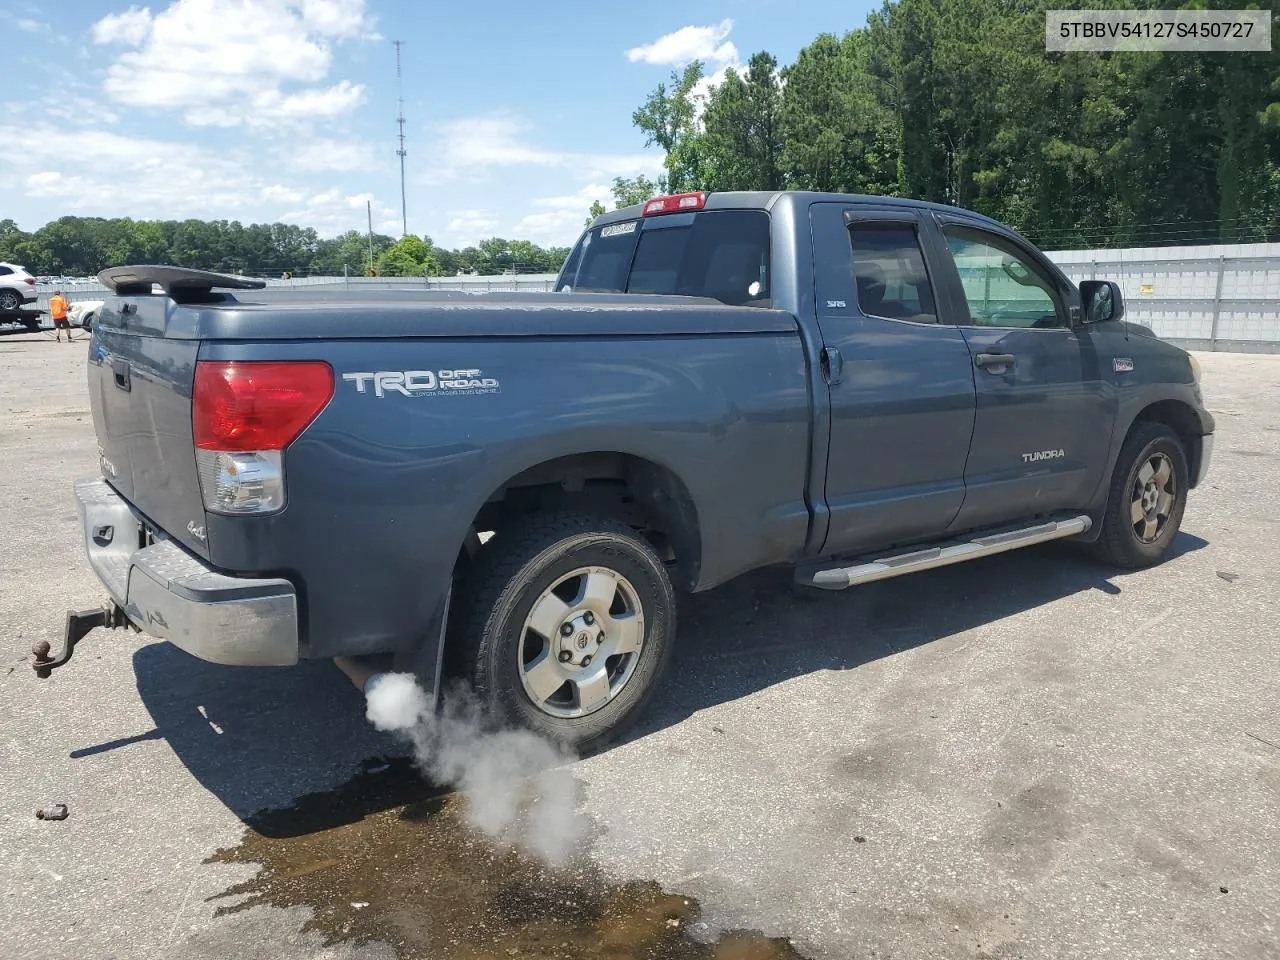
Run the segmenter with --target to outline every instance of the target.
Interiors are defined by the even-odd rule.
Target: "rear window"
[[[729,210],[668,215],[607,225],[588,231],[565,264],[557,289],[584,292],[612,292],[704,296],[732,305],[768,306],[771,301],[768,214],[762,211]]]

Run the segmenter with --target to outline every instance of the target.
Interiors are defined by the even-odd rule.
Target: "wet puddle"
[[[240,845],[214,853],[208,862],[261,864],[259,874],[219,896],[238,901],[218,908],[219,915],[263,904],[310,907],[315,912],[307,928],[321,932],[328,941],[380,941],[392,945],[403,960],[449,957],[464,960],[508,960],[512,957],[621,960],[803,960],[787,941],[747,932],[726,933],[714,943],[699,943],[687,931],[699,918],[699,905],[691,898],[668,894],[652,883],[611,884],[586,860],[552,871],[518,852],[503,850],[461,819],[461,798],[426,784],[405,759],[393,759],[379,772],[363,772],[337,790],[304,796],[288,809],[263,812],[252,818]]]

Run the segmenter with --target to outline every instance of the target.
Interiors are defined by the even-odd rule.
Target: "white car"
[[[104,302],[103,300],[79,300],[69,304],[68,311],[70,321],[73,327],[79,326],[85,329],[91,329],[92,322]]]
[[[28,303],[34,302],[37,298],[36,279],[21,266],[0,261],[0,313],[15,312]]]

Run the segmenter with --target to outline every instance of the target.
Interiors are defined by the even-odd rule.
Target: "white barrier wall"
[[[1280,243],[1046,252],[1073,280],[1108,279],[1119,283],[1124,294],[1128,319],[1148,326],[1161,337],[1192,348],[1280,353]]]

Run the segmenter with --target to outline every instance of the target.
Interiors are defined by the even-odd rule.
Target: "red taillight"
[[[328,363],[316,361],[274,362],[199,361],[196,367],[193,397],[193,433],[197,449],[232,452],[282,450],[302,432],[327,404],[333,393],[333,373]]]
[[[35,286],[37,281],[32,277],[25,278],[25,282],[30,285]]]
[[[644,204],[642,215],[646,216],[669,213],[682,212],[702,209],[706,203],[706,192],[691,192],[653,198]]]

